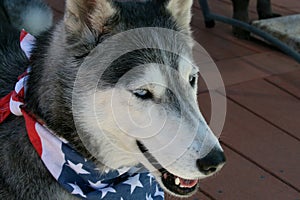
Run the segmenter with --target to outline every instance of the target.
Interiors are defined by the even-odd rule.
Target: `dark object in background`
[[[233,6],[233,18],[244,22],[249,22],[248,9],[249,4],[249,0],[232,0]],[[271,0],[257,0],[257,12],[260,20],[261,19],[265,19],[282,16],[279,14],[273,13],[272,11]],[[251,33],[247,31],[240,28],[236,27],[233,26],[233,33],[236,37],[244,39],[249,39]]]

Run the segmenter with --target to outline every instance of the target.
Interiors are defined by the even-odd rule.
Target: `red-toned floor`
[[[236,39],[231,33],[231,26],[219,23],[212,29],[206,29],[203,22],[203,18],[197,2],[195,0],[193,20],[192,24],[196,41],[205,48],[215,61],[222,75],[227,90],[227,114],[225,126],[222,134],[221,139],[228,161],[222,171],[218,175],[203,181],[199,193],[190,199],[209,200],[300,200],[300,66],[293,59],[265,44],[254,40],[248,41]],[[296,0],[273,0],[273,10],[284,15],[295,14],[300,11],[300,3]],[[227,16],[232,16],[231,0],[209,0],[212,11]],[[208,120],[210,115],[210,97],[205,88],[201,83],[198,97],[202,111]],[[64,0],[48,0],[55,13],[55,21],[63,16]],[[252,0],[250,4],[250,15],[252,19],[256,19],[255,5],[256,1]],[[217,94],[221,98],[223,94],[216,89]]]

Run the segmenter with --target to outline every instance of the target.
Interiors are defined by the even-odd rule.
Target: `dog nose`
[[[223,164],[224,166],[224,164],[226,160],[224,153],[218,148],[215,147],[203,158],[197,160],[196,163],[198,168],[203,174],[208,175],[209,175],[215,172],[220,169]]]

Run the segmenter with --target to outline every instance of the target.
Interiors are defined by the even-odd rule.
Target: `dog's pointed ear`
[[[65,12],[64,21],[66,28],[73,33],[80,32],[86,27],[88,27],[93,30],[99,31],[100,32],[104,32],[106,23],[117,11],[114,9],[110,0],[66,0],[66,8]]]
[[[167,9],[171,14],[175,20],[177,24],[181,27],[186,31],[190,32],[190,24],[192,16],[191,9],[193,4],[193,0],[170,0],[165,3]]]

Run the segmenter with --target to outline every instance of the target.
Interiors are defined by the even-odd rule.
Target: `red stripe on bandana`
[[[18,94],[14,91],[13,91],[4,97],[0,99],[0,124],[5,121],[12,112],[11,111],[10,105],[10,101],[14,101],[23,103],[24,98],[24,88],[22,88]],[[42,153],[42,143],[40,138],[37,132],[35,127],[36,123],[37,123],[35,119],[25,112],[24,109],[20,108],[24,118],[28,135],[30,140],[37,152],[40,157],[41,157]]]
[[[0,99],[0,124],[5,121],[5,120],[10,114],[14,114],[16,113],[12,112],[17,110],[18,116],[22,113],[23,116],[25,120],[26,128],[28,135],[29,138],[32,144],[36,150],[39,156],[41,157],[42,153],[42,144],[41,139],[38,134],[35,127],[37,122],[34,118],[23,109],[21,105],[23,105],[24,101],[24,79],[21,83],[21,88],[17,89],[19,87],[16,87],[14,91],[11,92],[4,97]],[[22,30],[20,36],[20,41],[21,43],[25,41],[25,39],[28,35],[28,33],[24,30]],[[19,82],[29,73],[25,72],[23,74],[18,77]],[[11,102],[15,102],[15,104],[11,104]],[[14,107],[9,107],[12,106]]]
[[[10,99],[12,95],[15,92],[13,91],[4,97],[0,99],[0,124],[5,121],[5,119],[9,116],[11,112],[9,106]]]
[[[25,38],[28,33],[24,30],[22,30],[20,34],[20,42],[22,42],[24,38]]]
[[[39,156],[41,157],[42,153],[42,143],[40,138],[36,130],[36,128],[35,126],[37,122],[28,114],[22,109],[22,113],[25,119],[27,132],[30,140],[32,144],[36,150]]]

